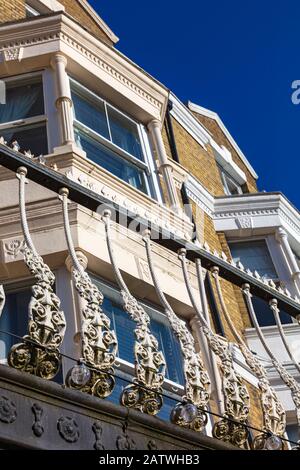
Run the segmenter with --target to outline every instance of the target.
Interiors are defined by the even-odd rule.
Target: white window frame
[[[29,4],[26,1],[25,4],[26,16],[27,18],[39,16],[41,13],[35,9]],[[28,17],[27,14],[27,13],[29,13]]]
[[[230,244],[237,243],[253,243],[257,241],[264,241],[266,245],[269,255],[272,261],[274,267],[277,274],[277,278],[272,278],[273,282],[280,285],[282,280],[286,278],[283,271],[283,266],[285,262],[282,258],[282,253],[280,253],[278,244],[275,239],[273,235],[267,235],[248,238],[250,237],[240,238],[227,238],[227,241],[229,248],[231,254]],[[297,320],[291,317],[292,323],[297,324]],[[270,326],[265,326],[261,328],[270,328]],[[287,285],[288,289],[290,287]],[[279,260],[282,259],[282,262]]]
[[[44,114],[28,118],[21,119],[7,122],[0,125],[0,136],[2,131],[15,128],[16,129],[27,126],[38,124],[42,125],[44,124],[46,128],[47,142],[47,150],[49,154],[48,124],[47,111],[47,103],[48,99],[47,92],[45,85],[44,75],[44,71],[36,72],[18,75],[6,77],[2,79],[6,84],[10,83],[14,83],[18,84],[19,81],[21,85],[23,80],[29,80],[40,76],[43,89],[44,110]],[[30,149],[21,149],[24,150],[32,150]]]
[[[243,192],[240,184],[219,164],[217,164],[217,165],[219,169],[223,185],[224,190],[227,196],[233,196],[230,191],[229,189],[227,180],[228,180],[237,188],[238,194],[243,194]]]
[[[122,111],[111,104],[106,100],[95,93],[83,85],[78,81],[72,77],[69,77],[70,81],[70,86],[76,88],[84,95],[92,97],[96,101],[104,105],[105,112],[107,120],[109,133],[111,137],[111,134],[107,109],[109,107],[114,110],[137,127],[138,134],[141,146],[142,154],[145,160],[140,160],[115,144],[110,140],[109,140],[76,119],[73,113],[73,125],[75,130],[78,130],[89,136],[115,153],[132,165],[144,172],[145,185],[147,192],[141,194],[145,194],[150,197],[154,197],[159,203],[162,203],[162,195],[157,176],[157,172],[152,154],[147,132],[144,126],[140,123],[136,121]],[[140,191],[139,189],[135,188],[128,183],[114,175],[117,178],[124,184],[126,184],[131,188]],[[149,178],[151,182],[151,188],[149,182]]]

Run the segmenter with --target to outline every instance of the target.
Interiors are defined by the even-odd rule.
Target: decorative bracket
[[[267,344],[265,337],[259,325],[254,309],[252,301],[252,295],[250,291],[250,285],[245,283],[242,287],[242,290],[250,316],[256,331],[261,343],[267,354],[270,358],[274,366],[282,380],[287,386],[290,390],[297,412],[298,425],[300,425],[300,387],[296,381],[286,370],[279,362],[273,354],[271,350]],[[274,427],[277,422],[277,435],[283,435],[285,431],[286,421],[286,417],[283,409],[283,415],[279,421],[276,412],[276,409],[273,404],[273,421],[275,422]],[[262,447],[264,445],[263,438],[258,444]],[[270,400],[269,405],[270,406],[272,402]]]
[[[60,368],[61,362],[59,348],[64,338],[66,326],[64,313],[60,309],[60,301],[54,292],[55,276],[36,251],[31,238],[27,222],[25,200],[25,187],[27,171],[26,167],[20,167],[17,172],[17,177],[19,180],[19,194],[21,222],[25,240],[26,246],[24,250],[24,257],[25,263],[36,281],[32,288],[32,295],[29,307],[29,335],[24,336],[24,343],[18,344],[13,346],[9,354],[8,361],[9,365],[15,368],[49,380],[55,377]]]
[[[192,304],[201,322],[203,331],[212,350],[220,358],[220,367],[223,378],[222,382],[224,397],[224,405],[225,409],[224,418],[215,424],[213,430],[214,437],[240,447],[244,447],[248,437],[248,430],[246,426],[250,409],[250,397],[247,388],[243,383],[242,378],[235,370],[234,368],[232,355],[228,341],[216,334],[211,330],[196,301],[192,289],[187,269],[186,254],[186,250],[182,249],[177,253],[181,262],[186,287]],[[227,418],[234,421],[230,421]]]
[[[111,241],[110,226],[111,211],[105,210],[102,218],[105,225],[106,241],[111,262],[117,282],[121,290],[121,294],[125,311],[129,314],[130,318],[136,323],[134,352],[135,360],[135,374],[134,385],[128,385],[124,390],[121,397],[121,404],[130,408],[134,408],[151,415],[156,415],[160,410],[163,404],[162,395],[162,387],[165,377],[166,362],[163,353],[159,350],[158,342],[150,329],[150,317],[138,302],[131,294],[125,282],[117,265]]]
[[[171,414],[172,423],[201,432],[207,424],[207,415],[204,410],[207,410],[210,396],[210,380],[208,374],[205,369],[200,352],[196,353],[194,339],[183,320],[179,319],[168,302],[160,286],[154,267],[152,256],[150,236],[150,231],[146,230],[143,235],[143,239],[145,244],[148,263],[155,289],[160,300],[173,331],[179,341],[183,358],[183,365],[185,380],[185,395],[183,398],[183,402],[176,405]]]
[[[268,434],[273,435],[282,436],[285,430],[285,414],[284,409],[279,399],[274,390],[270,385],[265,368],[262,365],[249,349],[232,321],[224,300],[219,277],[219,268],[215,266],[211,270],[213,278],[215,282],[216,290],[223,313],[230,329],[234,337],[238,344],[247,364],[258,379],[258,384],[260,391],[260,397],[262,406],[264,423],[264,431]],[[266,435],[261,435],[258,439],[254,439],[253,448],[257,448],[258,442],[260,446],[263,438],[264,440]]]
[[[85,301],[85,305],[82,310],[82,354],[83,358],[78,366],[69,371],[66,380],[67,385],[71,388],[79,390],[96,396],[100,398],[105,398],[111,394],[114,388],[115,382],[113,375],[114,371],[113,367],[115,363],[118,346],[117,339],[114,331],[110,327],[110,320],[104,313],[101,308],[103,301],[103,295],[93,283],[78,260],[72,239],[69,220],[68,209],[68,189],[62,188],[60,191],[60,199],[62,203],[63,210],[65,234],[69,252],[73,262],[72,274],[76,289],[81,298]]]

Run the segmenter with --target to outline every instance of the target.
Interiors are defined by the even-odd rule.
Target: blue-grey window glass
[[[0,321],[0,330],[15,334],[21,337],[27,333],[28,319],[28,307],[31,296],[31,287],[18,292],[6,294],[6,300]],[[0,360],[6,359],[12,345],[19,342],[21,340],[0,332]]]
[[[112,142],[130,154],[143,161],[143,155],[139,136],[137,126],[135,123],[125,117],[117,111],[112,108],[108,105],[107,109],[112,138]]]
[[[94,139],[79,131],[75,131],[77,145],[87,153],[88,158],[119,178],[145,193],[147,192],[145,181],[146,176],[142,170],[131,164],[109,149]]]
[[[73,102],[75,119],[82,123],[94,131],[107,139],[110,138],[107,120],[104,105],[104,103],[98,100],[92,100],[92,97],[83,97],[80,93],[73,89],[72,94],[72,98]]]
[[[289,439],[294,442],[297,443],[299,440],[299,426],[296,424],[288,424],[286,428],[286,431]]]
[[[266,244],[264,240],[259,241],[243,242],[235,242],[229,244],[233,260],[236,262],[240,261],[246,269],[250,269],[252,272],[256,271],[263,277],[270,279],[277,279],[278,277],[273,263]]]
[[[30,150],[36,156],[48,154],[47,133],[46,126],[38,124],[37,125],[17,127],[18,128],[12,128],[1,131],[1,134],[8,143],[12,143],[13,141],[17,141],[21,147],[21,151],[25,151]]]
[[[112,326],[115,330],[117,335],[119,346],[119,357],[124,360],[130,363],[134,363],[134,346],[135,338],[134,331],[136,327],[136,323],[131,320],[126,312],[119,306],[106,297],[103,304],[103,310],[111,320]],[[182,364],[182,358],[179,344],[177,340],[174,336],[169,326],[156,320],[151,319],[151,330],[157,339],[159,344],[159,348],[163,351],[166,361],[167,367],[166,378],[180,384],[184,384],[184,378]]]
[[[40,78],[38,81],[34,81],[27,84],[17,83],[14,84],[6,83],[6,104],[0,105],[0,124],[3,124],[18,120],[25,119],[31,117],[42,115],[44,114],[44,109],[43,88],[41,80]]]
[[[258,322],[260,326],[272,326],[277,324],[275,320],[274,315],[267,301],[253,295],[252,300],[254,309]],[[281,310],[280,313],[280,317],[282,324],[287,324],[292,323],[292,319],[290,315],[285,312]]]

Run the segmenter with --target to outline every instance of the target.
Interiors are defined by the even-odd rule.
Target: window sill
[[[169,231],[177,237],[191,239],[193,231],[193,225],[184,213],[178,214],[142,192],[136,189],[86,158],[81,150],[74,147],[61,147],[62,153],[58,153],[60,149],[56,148],[56,153],[52,154],[47,157],[47,165],[56,165],[59,172],[65,174],[68,178],[97,193],[102,193],[114,203],[136,214],[136,217],[145,217],[150,221],[154,228],[157,226],[165,230]]]

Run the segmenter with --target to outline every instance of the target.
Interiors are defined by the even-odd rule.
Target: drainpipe
[[[204,349],[205,355],[207,359],[214,386],[217,404],[219,413],[223,415],[224,407],[222,389],[222,385],[220,376],[215,355],[213,353],[210,349],[202,331],[199,320],[195,317],[190,322],[192,329],[198,340],[198,344],[202,344]],[[166,113],[166,117],[167,133],[172,156],[173,160],[180,165],[180,161],[170,112],[172,109],[173,105],[171,101],[169,101]],[[202,310],[207,321],[210,322],[206,300],[206,295],[203,281],[199,283],[201,306]],[[182,200],[186,208],[190,208],[190,203],[185,184],[183,181],[181,192]],[[194,226],[194,237],[193,241],[196,241],[197,237],[196,232],[196,225],[191,208],[188,215]],[[200,260],[196,260],[196,265],[198,273],[202,270]],[[203,280],[201,271],[200,279]],[[203,305],[204,301],[206,305]]]
[[[180,164],[179,154],[178,154],[175,136],[171,117],[170,112],[173,107],[173,103],[169,100],[166,113],[166,122],[167,134],[171,151],[172,158],[176,163]],[[194,226],[194,237],[193,242],[196,238],[195,226],[195,222],[191,207],[190,206],[190,201],[187,192],[186,185],[183,181],[181,189],[181,194],[182,200],[184,205],[187,210],[187,214]]]

